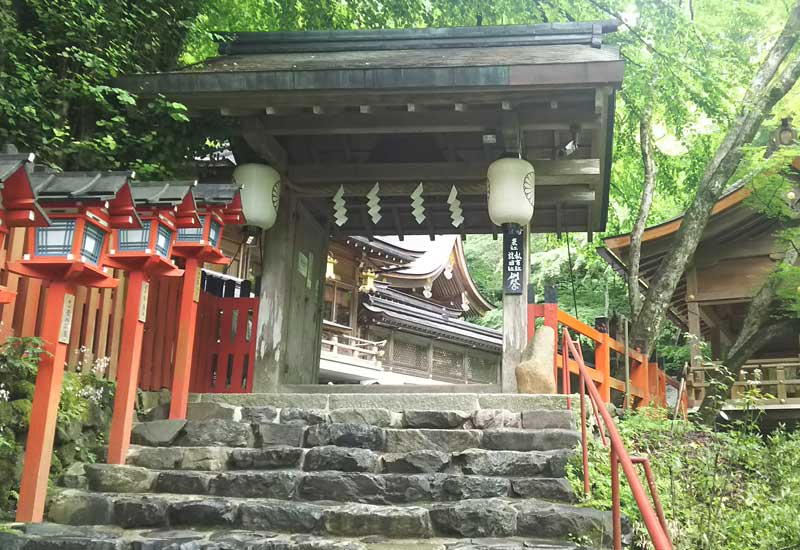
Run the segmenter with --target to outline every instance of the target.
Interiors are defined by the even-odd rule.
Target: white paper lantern
[[[517,158],[500,158],[489,166],[487,175],[489,216],[494,224],[500,226],[507,223],[512,223],[524,226],[528,225],[533,216],[534,206],[534,188],[535,176],[533,166],[527,161]]]
[[[233,173],[234,183],[241,186],[242,209],[248,226],[255,226],[265,230],[272,227],[276,220],[281,188],[281,178],[279,173],[270,166],[259,164],[243,164],[236,167]]]

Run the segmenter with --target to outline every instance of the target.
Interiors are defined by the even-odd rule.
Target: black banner
[[[515,224],[509,224],[504,226],[503,231],[503,292],[507,295],[519,295],[523,294],[523,277],[524,263],[526,256],[526,248],[523,227]]]

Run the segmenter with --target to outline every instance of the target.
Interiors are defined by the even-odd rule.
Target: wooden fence
[[[741,369],[738,378],[731,389],[731,400],[742,399],[746,391],[756,389],[761,393],[759,403],[791,406],[800,409],[800,357],[788,357],[786,358],[758,359],[749,360]],[[687,388],[690,406],[697,406],[703,401],[708,383],[705,371],[721,368],[718,362],[692,368],[689,374]]]

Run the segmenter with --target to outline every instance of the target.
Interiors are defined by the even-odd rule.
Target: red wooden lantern
[[[140,227],[128,184],[131,172],[88,172],[34,173],[29,176],[34,193],[50,219],[50,225],[43,227],[30,227],[27,231],[26,252],[22,260],[9,264],[9,270],[24,276],[44,279],[48,285],[47,298],[40,337],[44,340],[47,353],[41,356],[35,387],[16,520],[26,522],[42,521],[65,361],[71,326],[75,286],[80,285],[112,289],[118,283],[104,267],[109,233],[116,227]]]
[[[170,419],[185,419],[188,400],[194,339],[201,278],[201,270],[203,263],[226,264],[230,261],[221,250],[222,234],[226,224],[245,224],[238,188],[234,185],[226,184],[200,184],[194,188],[193,193],[197,206],[197,213],[201,222],[197,227],[188,227],[178,229],[172,254],[183,259],[184,274],[179,303],[179,324],[171,392]]]
[[[179,224],[200,227],[194,208],[194,200],[191,193],[194,182],[133,182],[132,192],[142,226],[138,228],[120,228],[113,231],[106,263],[111,267],[126,270],[128,274],[124,316],[122,326],[117,376],[117,387],[109,440],[108,464],[124,464],[129,446],[139,372],[144,326],[146,319],[149,282],[152,276],[180,277],[183,273],[170,258]]]
[[[36,201],[28,175],[28,167],[34,160],[34,154],[12,152],[0,154],[0,190],[2,194],[3,207],[0,211],[0,250],[4,247],[9,227],[18,227],[40,225],[45,225],[50,222]],[[12,303],[16,296],[15,292],[9,291],[6,287],[0,286],[0,304]]]

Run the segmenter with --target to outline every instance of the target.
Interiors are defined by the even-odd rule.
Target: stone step
[[[186,419],[193,421],[223,420],[257,424],[276,424],[300,426],[309,426],[326,423],[361,424],[390,428],[469,429],[521,428],[532,429],[552,428],[575,429],[574,411],[541,409],[518,412],[502,409],[454,410],[424,409],[408,409],[397,412],[386,408],[343,408],[330,410],[310,409],[291,407],[278,408],[271,406],[240,406],[214,402],[189,403]]]
[[[559,540],[582,537],[607,544],[611,528],[611,513],[530,499],[516,500],[507,498],[473,499],[408,506],[390,506],[355,503],[340,504],[325,502],[314,503],[264,499],[252,499],[166,495],[91,493],[78,490],[65,490],[53,496],[48,509],[48,521],[69,525],[115,525],[125,528],[165,528],[180,529],[193,527],[252,530],[291,533],[326,534],[343,537],[380,536],[390,538],[430,538],[435,536],[464,537],[535,537]]]
[[[96,464],[85,467],[89,489],[105,493],[151,493],[315,501],[331,501],[378,504],[445,501],[475,498],[504,497],[537,498],[573,502],[574,495],[570,485],[563,477],[494,477],[483,475],[466,475],[459,473],[427,473],[421,474],[283,470],[250,470],[213,472],[189,470],[152,470],[135,466]],[[522,456],[484,459],[479,451],[476,460],[471,452],[465,459],[465,468],[478,471],[494,463],[506,468],[508,476],[521,475],[516,468],[527,463],[531,465],[531,471],[541,476],[549,473],[564,474],[556,469],[562,467],[563,459],[555,454],[540,461],[525,461]]]
[[[0,548],[7,550],[187,550],[410,550],[582,550],[574,543],[515,537],[457,539],[453,538],[397,539],[370,536],[359,539],[301,534],[294,535],[255,530],[136,529],[124,529],[108,526],[81,527],[45,523],[39,524],[17,525],[15,531],[0,531]]]
[[[195,394],[189,397],[192,403],[217,403],[245,407],[297,408],[311,410],[333,411],[339,409],[373,409],[382,408],[394,412],[402,412],[408,410],[466,411],[473,412],[482,409],[503,409],[518,413],[536,410],[567,410],[567,395],[501,394],[455,393],[413,393],[413,387],[404,387],[402,393],[376,393],[372,391],[365,393],[328,393],[212,394]]]
[[[285,446],[256,448],[204,447],[153,447],[131,446],[127,459],[128,465],[157,470],[185,470],[204,471],[298,469],[306,471],[331,471],[403,474],[449,472],[491,476],[562,477],[565,473],[565,464],[573,452],[566,450],[544,451],[512,451],[476,449],[467,449],[459,453],[448,453],[432,450],[418,450],[400,453],[382,453],[367,449],[330,446],[321,446],[308,449]]]
[[[163,420],[135,424],[132,433],[132,444],[154,447],[227,447],[248,448],[268,446],[316,447],[330,445],[359,448],[396,453],[426,450],[449,452],[459,452],[472,448],[483,448],[495,450],[540,451],[575,448],[580,441],[580,434],[573,429],[555,428],[539,428],[535,429],[511,428],[477,430],[473,429],[383,428],[367,424],[322,423],[309,426],[282,424],[251,424],[230,420],[213,419],[202,421]]]

